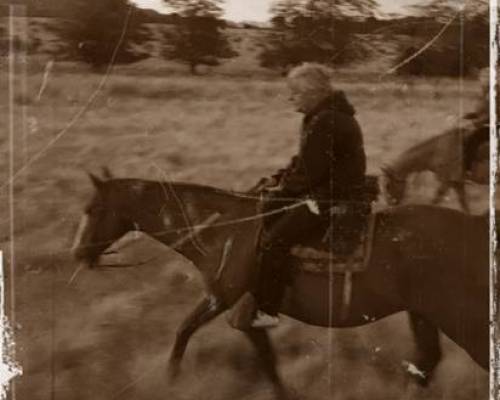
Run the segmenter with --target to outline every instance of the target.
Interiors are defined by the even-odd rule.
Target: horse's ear
[[[103,166],[102,168],[101,166],[102,174],[105,180],[108,180],[113,179],[113,176],[110,170],[107,166]]]
[[[89,172],[87,172],[87,174],[89,177],[92,183],[97,190],[99,190],[101,189],[104,182],[98,177],[95,175]]]

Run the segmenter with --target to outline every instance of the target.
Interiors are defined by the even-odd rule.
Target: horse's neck
[[[255,200],[237,197],[225,192],[194,185],[182,185],[170,184],[169,207],[163,207],[163,211],[168,218],[168,208],[175,211],[177,217],[172,219],[180,222],[175,226],[165,227],[167,229],[179,230],[177,237],[171,243],[163,242],[188,259],[199,268],[203,269],[206,264],[210,264],[213,254],[222,255],[221,251],[239,226],[237,219],[248,217],[255,214],[256,206]]]
[[[421,151],[423,149],[411,149],[402,154],[391,167],[391,169],[399,178],[404,179],[410,174],[416,172],[420,172],[428,169],[428,166],[426,157],[425,152]]]
[[[207,290],[224,296],[225,301],[232,301],[240,296],[248,287],[253,278],[252,267],[255,255],[255,241],[260,221],[256,215],[256,201],[238,198],[229,194],[210,192],[197,191],[183,196],[187,216],[191,222],[192,226],[189,233],[182,238],[182,245],[175,246],[175,250],[190,260],[202,274]]]

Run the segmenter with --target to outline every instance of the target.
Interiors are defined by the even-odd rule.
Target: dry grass
[[[177,327],[203,289],[197,273],[185,260],[147,240],[135,245],[159,258],[141,269],[107,273],[83,272],[74,286],[65,286],[74,266],[67,253],[74,226],[92,187],[84,173],[106,164],[119,176],[182,180],[241,190],[283,165],[297,148],[300,116],[290,111],[282,80],[249,78],[125,75],[126,69],[110,78],[92,105],[54,144],[47,146],[84,106],[99,84],[101,76],[60,69],[56,66],[40,99],[36,100],[43,76],[40,70],[26,77],[27,94],[20,95],[16,108],[15,170],[31,164],[15,179],[17,268],[16,278],[18,358],[26,370],[18,382],[18,399],[48,399],[53,384],[58,398],[104,400],[116,399],[238,399],[253,393],[256,399],[271,399],[268,386],[254,370],[255,364],[250,347],[221,319],[194,337],[187,353],[184,374],[178,386],[167,386],[164,374],[165,360]],[[328,330],[287,322],[274,333],[285,379],[307,399],[394,399],[403,397],[405,384],[399,362],[412,355],[412,345],[403,315],[367,327],[343,331],[333,331],[331,344]],[[345,73],[339,77],[338,87],[345,90],[357,109],[364,132],[370,172],[378,174],[380,167],[413,144],[440,132],[456,123],[461,108],[467,111],[474,107],[475,83],[466,82],[462,92],[457,82],[449,80],[417,81],[408,85],[398,80],[351,79]],[[432,386],[415,397],[421,399],[487,399],[487,378],[458,347],[445,340],[445,359]],[[0,137],[0,200],[7,205],[8,135],[4,131]],[[432,179],[426,175],[413,189],[412,201],[428,201],[432,190]],[[485,208],[485,188],[469,187],[477,213]],[[2,247],[7,248],[8,210],[6,206],[0,213]],[[0,99],[1,118],[7,119],[6,97]],[[131,381],[145,373],[143,379],[120,392]],[[456,199],[452,196],[445,205],[456,207]],[[327,395],[331,377],[335,395]],[[132,247],[127,257],[138,257]],[[51,380],[51,364],[55,371],[55,382]]]

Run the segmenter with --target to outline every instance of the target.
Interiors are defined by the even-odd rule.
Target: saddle
[[[338,273],[353,272],[359,272],[365,270],[370,258],[375,224],[375,215],[371,213],[371,204],[378,198],[379,192],[378,182],[376,176],[367,176],[364,184],[359,187],[354,195],[355,202],[341,202],[330,208],[330,219],[333,223],[326,232],[318,232],[305,243],[301,243],[292,247],[289,253],[297,259],[300,269],[312,273],[325,273],[334,272]],[[355,234],[355,238],[346,238],[343,232],[346,227],[343,220],[349,222],[349,216],[358,214],[361,219],[355,222],[362,225]],[[336,245],[343,240],[355,241],[354,246],[351,242],[350,246],[354,250],[347,253],[338,254]]]
[[[364,271],[369,263],[371,254],[375,227],[375,214],[369,214],[361,232],[353,252],[347,255],[336,253],[335,248],[330,245],[330,238],[331,232],[329,231],[322,235],[317,235],[308,243],[295,245],[291,248],[290,253],[297,261],[296,265],[301,271],[310,273],[321,274],[355,272],[360,272]]]

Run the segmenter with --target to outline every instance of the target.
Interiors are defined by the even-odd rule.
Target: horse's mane
[[[219,195],[249,200],[258,200],[259,197],[245,192],[232,190],[230,189],[225,189],[207,185],[201,184],[183,182],[179,182],[157,182],[163,184],[167,184],[174,185],[177,187],[189,189],[194,191],[198,191],[206,193]]]
[[[230,190],[216,187],[202,184],[192,183],[177,181],[162,181],[145,179],[135,178],[116,178],[109,181],[110,183],[113,182],[119,185],[122,184],[126,186],[131,186],[138,183],[147,186],[154,187],[158,187],[161,189],[172,187],[178,190],[188,190],[192,192],[197,192],[205,194],[212,194],[226,197],[237,198],[242,200],[253,201],[258,201],[260,197],[240,191]]]

